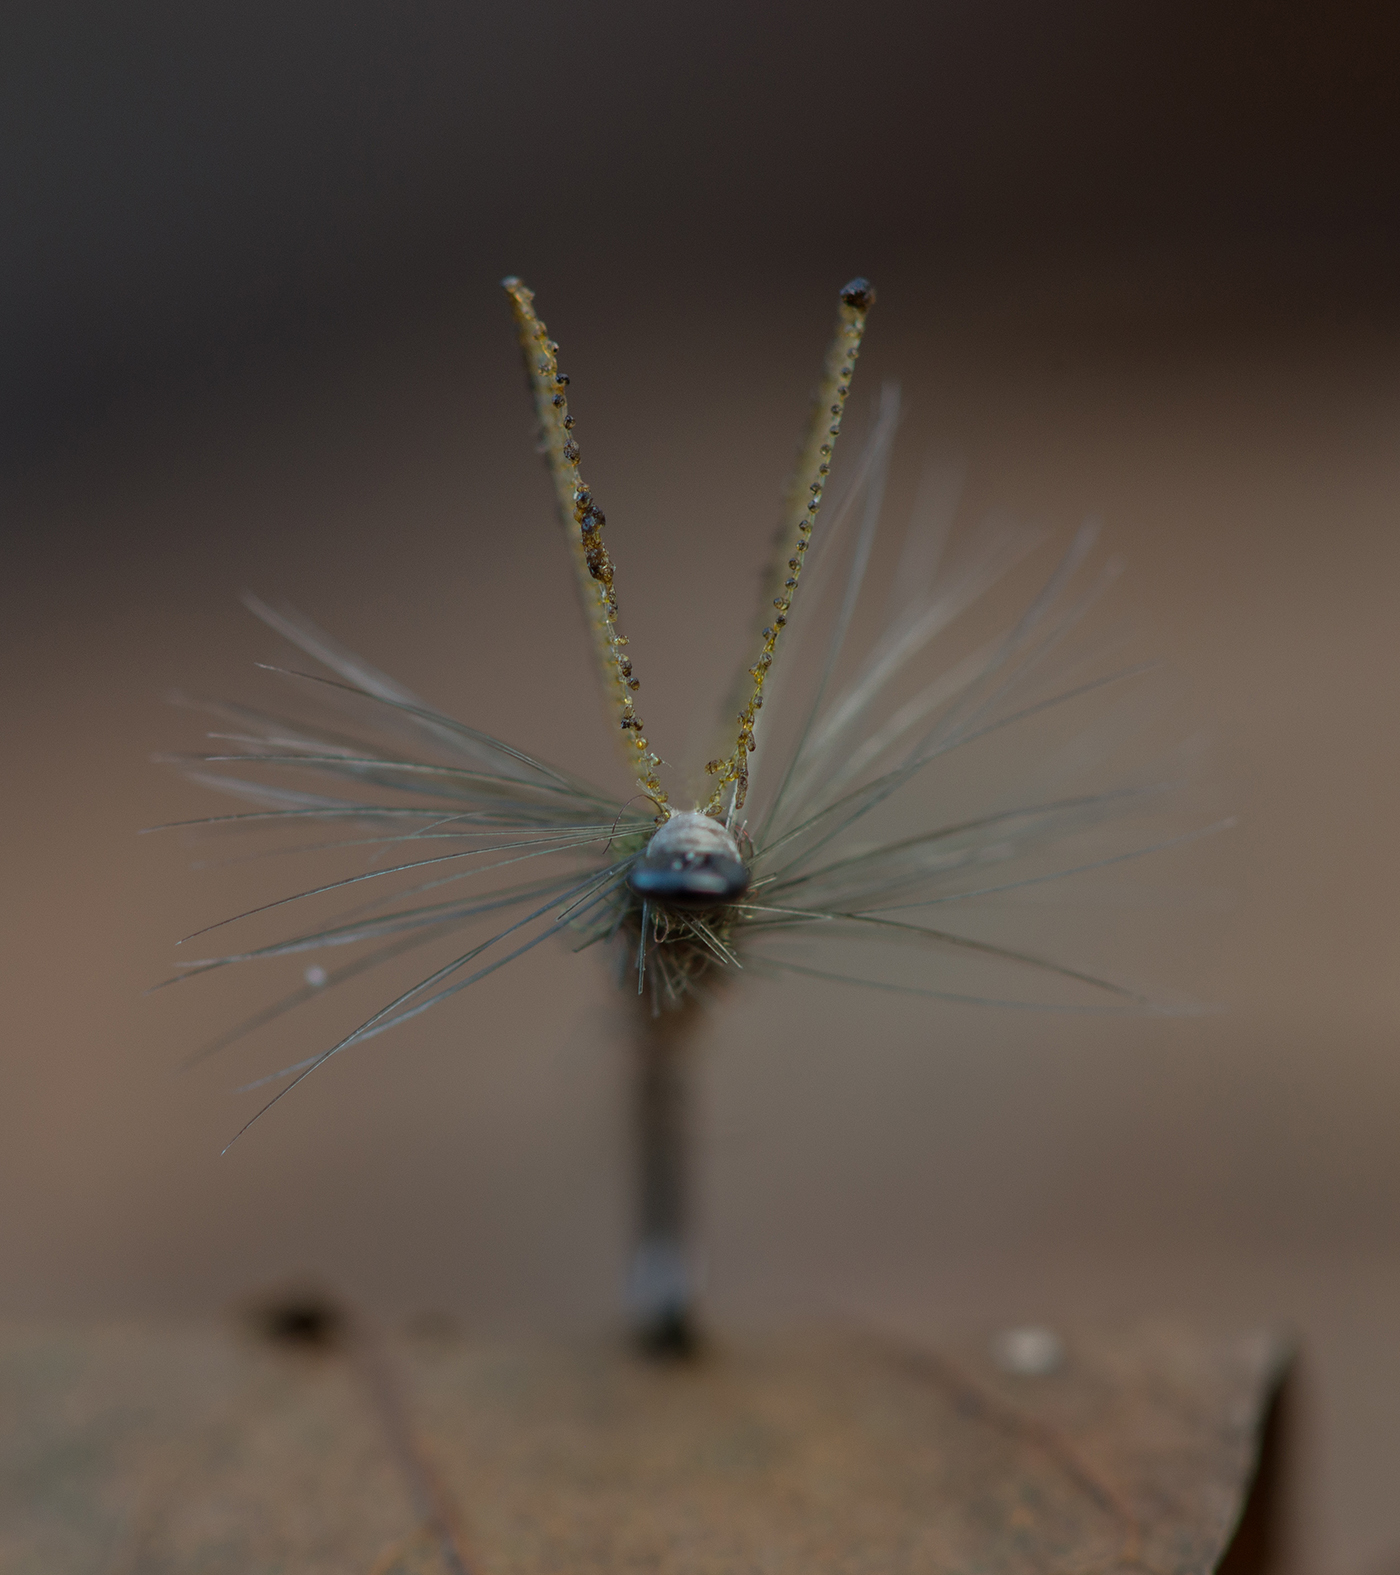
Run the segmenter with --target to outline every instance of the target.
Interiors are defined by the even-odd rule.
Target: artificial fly
[[[216,1050],[343,982],[437,943],[451,953],[340,1038],[259,1081],[283,1083],[258,1116],[336,1055],[426,1013],[555,936],[611,947],[621,988],[639,999],[655,1048],[713,989],[743,972],[841,981],[947,1002],[1089,1012],[1159,1010],[1143,992],[961,922],[984,899],[1017,894],[1187,839],[1156,834],[1091,856],[1077,851],[1077,837],[1154,804],[1169,783],[1154,777],[1082,792],[1053,761],[987,793],[971,812],[942,814],[923,786],[959,754],[1131,681],[1141,668],[1101,671],[1066,651],[1068,639],[1113,574],[1088,571],[1095,531],[1086,526],[1014,621],[944,664],[926,665],[927,652],[1041,541],[1038,532],[993,523],[955,563],[943,564],[947,520],[914,520],[883,612],[871,619],[866,587],[900,407],[897,390],[886,388],[837,500],[828,506],[833,463],[875,290],[862,278],[845,286],[767,573],[752,654],[739,673],[728,739],[689,803],[676,804],[638,709],[639,678],[621,620],[617,569],[605,543],[605,516],[587,482],[560,354],[520,279],[506,279],[545,455],[594,645],[607,711],[640,791],[625,802],[572,773],[436,711],[298,615],[249,598],[249,608],[322,670],[273,669],[280,679],[323,702],[311,723],[243,705],[205,703],[224,723],[210,751],[180,759],[199,781],[245,801],[246,810],[184,823],[207,830],[297,828],[300,851],[340,848],[371,859],[351,873],[250,910],[259,914],[322,897],[346,903],[331,922],[187,964],[169,985],[238,965],[311,954],[346,963],[307,968],[303,983],[210,1045]],[[675,1179],[674,1094],[654,1053],[643,1078],[645,1184],[637,1295],[676,1332],[689,1306]],[[804,647],[787,690],[776,689],[794,634]],[[987,984],[994,975],[1029,982],[1030,990]]]

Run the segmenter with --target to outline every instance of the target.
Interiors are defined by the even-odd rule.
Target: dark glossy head
[[[735,901],[747,890],[751,878],[734,838],[721,824],[698,812],[678,812],[657,830],[628,879],[633,893],[663,906],[696,909],[719,907]]]

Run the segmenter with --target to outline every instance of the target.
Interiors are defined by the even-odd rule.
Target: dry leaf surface
[[[956,1341],[827,1332],[720,1341],[693,1364],[648,1364],[614,1344],[493,1348],[443,1338],[393,1341],[380,1348],[375,1380],[353,1345],[321,1351],[281,1350],[224,1328],[144,1325],[0,1330],[0,1567],[17,1575],[359,1575],[442,1575],[455,1567],[386,1407],[382,1378],[392,1371],[399,1422],[406,1416],[416,1458],[434,1480],[464,1568],[476,1575],[702,1575],[941,1572],[1206,1575],[1225,1550],[1253,1469],[1262,1417],[1287,1360],[1283,1343],[1266,1335],[1209,1338],[1168,1328],[1069,1338],[1053,1371],[1021,1374],[998,1367],[984,1338]]]

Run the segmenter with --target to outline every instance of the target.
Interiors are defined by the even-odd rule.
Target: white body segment
[[[699,811],[676,811],[656,832],[648,846],[646,858],[722,856],[742,862],[736,839],[720,822]]]
[[[674,812],[652,837],[628,882],[636,894],[664,905],[710,907],[733,901],[746,890],[750,879],[735,838],[720,822],[699,811]]]

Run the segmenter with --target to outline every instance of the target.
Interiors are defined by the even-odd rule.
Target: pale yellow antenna
[[[775,649],[788,618],[821,503],[868,314],[877,296],[868,280],[857,278],[841,289],[836,329],[826,355],[809,428],[791,483],[765,597],[775,611],[770,623],[763,628],[761,653],[748,672],[752,679],[750,698],[738,716],[737,744],[731,756],[710,762],[705,770],[717,779],[703,812],[716,817],[724,814],[725,786],[735,783],[730,818],[743,806],[748,786],[748,755],[756,746],[754,731]]]
[[[570,379],[558,370],[558,348],[533,308],[533,293],[516,277],[501,281],[510,295],[538,416],[542,446],[554,484],[561,522],[570,541],[586,616],[591,627],[606,697],[618,720],[626,753],[644,793],[655,801],[661,815],[670,815],[667,796],[655,774],[661,759],[650,750],[632,696],[640,686],[626,652],[629,640],[618,632],[614,566],[601,537],[605,520],[579,470],[580,448],[572,433],[575,418],[569,413],[566,392]]]

